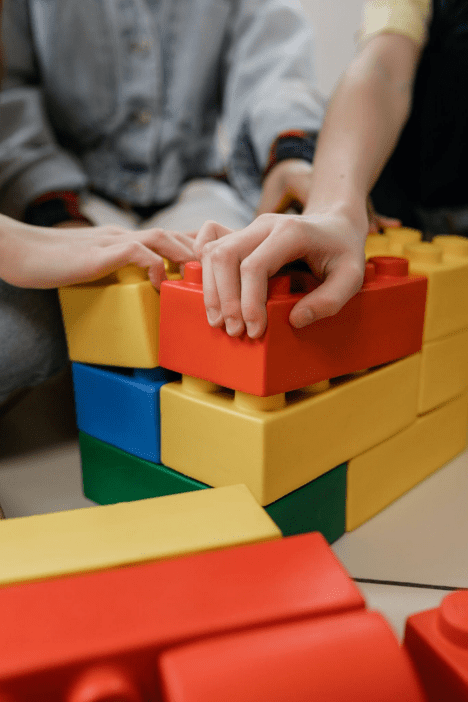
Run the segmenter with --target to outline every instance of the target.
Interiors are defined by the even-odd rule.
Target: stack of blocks
[[[330,542],[370,518],[462,450],[465,445],[468,407],[468,242],[457,237],[445,237],[433,244],[419,243],[420,233],[403,229],[368,238],[369,256],[363,288],[335,317],[319,321],[302,330],[293,330],[287,319],[294,304],[317,284],[309,273],[299,270],[271,278],[267,305],[268,327],[262,339],[230,338],[223,329],[211,329],[204,311],[200,264],[187,264],[184,280],[172,269],[158,296],[143,272],[131,265],[106,280],[61,289],[60,295],[73,369],[85,495],[104,504],[244,483],[286,535],[319,529]]]
[[[405,259],[388,256],[401,241],[416,235],[403,230],[369,242],[369,248],[389,248],[368,264],[363,288],[337,316],[296,332],[287,323],[293,304],[315,284],[307,273],[276,277],[269,286],[268,330],[262,340],[231,339],[221,330],[212,330],[205,321],[199,265],[188,264],[183,282],[174,272],[159,296],[141,271],[131,266],[99,282],[60,290],[72,359],[86,494],[105,506],[3,521],[0,545],[0,702],[65,701],[69,702],[238,702],[308,700],[372,702],[377,692],[380,702],[467,701],[468,593],[452,593],[437,610],[410,617],[402,648],[381,615],[366,610],[363,598],[319,533],[282,537],[275,520],[287,534],[320,527],[330,541],[344,530],[346,478],[348,527],[376,512],[464,447],[467,424],[466,361],[468,254],[458,239],[403,249]]]
[[[6,521],[7,537],[0,544],[0,609],[2,613],[2,635],[0,639],[0,702],[206,702],[321,700],[325,702],[374,702],[377,688],[380,702],[426,702],[426,697],[408,655],[380,614],[366,610],[363,598],[319,533],[279,539],[270,532],[270,541],[226,548],[235,530],[234,523],[227,529],[218,495],[223,491],[228,513],[233,514],[228,497],[230,491],[238,507],[248,494],[246,489],[220,488],[182,496],[184,501],[175,508],[173,496],[146,501],[145,518],[138,518],[137,533],[123,540],[126,553],[100,562],[91,556],[96,541],[115,541],[131,528],[140,503],[129,503],[126,514],[116,505]],[[169,558],[189,546],[206,549],[200,530],[205,509],[209,521],[215,509],[224,528],[220,550]],[[190,506],[196,507],[184,535],[159,549],[150,541],[152,528],[181,530],[177,523]],[[268,539],[269,516],[250,498],[253,504],[241,514],[238,532],[256,517],[257,539]],[[61,554],[59,572],[52,563],[51,532],[61,548],[69,541],[69,551]],[[29,530],[33,567],[17,558]],[[33,551],[45,548],[46,569],[36,570],[41,557]],[[91,544],[79,545],[80,526],[92,539]],[[83,557],[79,564],[70,554],[77,546]],[[199,508],[196,494],[204,496]],[[138,560],[137,547],[144,547]]]
[[[381,615],[366,609],[363,597],[318,532],[285,538],[243,485],[126,503],[8,520],[0,526],[0,610],[3,616],[0,641],[0,702],[105,702],[244,702],[273,701],[375,702],[377,689],[379,702],[438,702],[466,702],[468,693],[468,592],[451,593],[438,609],[409,618],[403,647]]]

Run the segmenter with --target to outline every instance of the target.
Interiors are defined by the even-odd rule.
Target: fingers
[[[376,214],[377,226],[382,229],[387,228],[400,227],[402,224],[401,220]]]
[[[197,258],[200,260],[204,246],[209,243],[217,240],[229,234],[232,234],[234,230],[212,221],[207,221],[201,228],[195,240],[194,247],[194,252]]]
[[[241,295],[241,263],[269,234],[272,228],[272,223],[270,217],[264,217],[256,220],[244,230],[204,245],[201,256],[203,273],[203,281],[204,299],[209,323],[216,328],[225,324],[227,333],[231,336],[239,336],[244,330],[244,320],[242,312]]]
[[[301,299],[292,310],[289,318],[291,325],[296,328],[302,328],[319,319],[337,314],[344,305],[362,286],[364,268],[349,262],[344,263],[337,263],[333,269],[327,276],[325,280],[318,288]]]
[[[150,279],[154,286],[159,288],[160,284],[166,277],[163,258],[137,241],[117,243],[103,247],[96,247],[86,246],[82,256],[77,250],[73,268],[71,262],[69,272],[63,271],[66,278],[60,282],[61,285],[82,282],[90,282],[103,277],[132,263],[141,268],[147,268]]]
[[[276,226],[271,232],[266,242],[266,237],[260,244],[241,264],[241,309],[248,336],[253,339],[261,337],[265,331],[267,324],[266,306],[268,289],[268,279],[273,275],[284,265],[304,256],[306,243],[303,236],[302,229],[294,220],[290,220],[286,226],[282,225]]]
[[[196,258],[194,251],[194,236],[190,234],[168,231],[160,229],[147,229],[137,233],[133,232],[132,238],[138,240],[148,248],[176,263],[181,263],[193,260]]]

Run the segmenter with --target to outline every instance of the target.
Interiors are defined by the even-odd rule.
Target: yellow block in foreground
[[[420,388],[418,406],[418,414],[424,413],[463,393],[468,387],[468,329],[440,339],[424,343],[422,351]]]
[[[280,538],[281,532],[267,514],[257,503],[243,484],[215,490],[204,490],[138,501],[0,521],[0,585],[122,566],[134,563]]]
[[[158,366],[159,346],[159,294],[148,279],[145,271],[134,266],[127,266],[111,276],[92,283],[69,286],[58,289],[67,339],[69,353],[71,360],[86,363],[145,368],[152,368]]]
[[[350,461],[348,465],[347,480],[346,531],[353,530],[379,512],[420,482],[464,449],[466,442],[468,415],[468,398],[466,394],[417,419],[415,423],[395,436]]]
[[[260,504],[267,505],[311,481],[352,457],[361,453],[410,424],[416,417],[418,386],[420,367],[420,353],[409,357],[350,380],[346,379],[327,386],[327,382],[296,392],[262,398],[226,390],[213,384],[184,377],[183,381],[164,385],[160,392],[161,424],[161,460],[166,466],[209,485],[218,486],[239,483],[246,484]]]

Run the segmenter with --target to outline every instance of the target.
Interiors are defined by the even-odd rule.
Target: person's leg
[[[249,225],[255,216],[253,209],[244,201],[232,187],[222,181],[211,179],[196,179],[187,184],[174,204],[158,212],[142,224],[142,228],[158,227],[170,230],[185,232],[198,230],[208,220],[214,220],[225,226],[236,230],[241,229]]]
[[[66,342],[57,294],[57,290],[36,290],[14,287],[0,279],[0,408],[20,390],[38,385],[64,368],[68,361]]]

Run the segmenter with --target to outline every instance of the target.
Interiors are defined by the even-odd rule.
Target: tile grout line
[[[388,585],[417,588],[426,589],[447,591],[468,590],[468,587],[462,587],[439,585],[435,585],[416,583],[374,579],[366,578],[353,578],[354,581],[358,583],[369,584]]]

